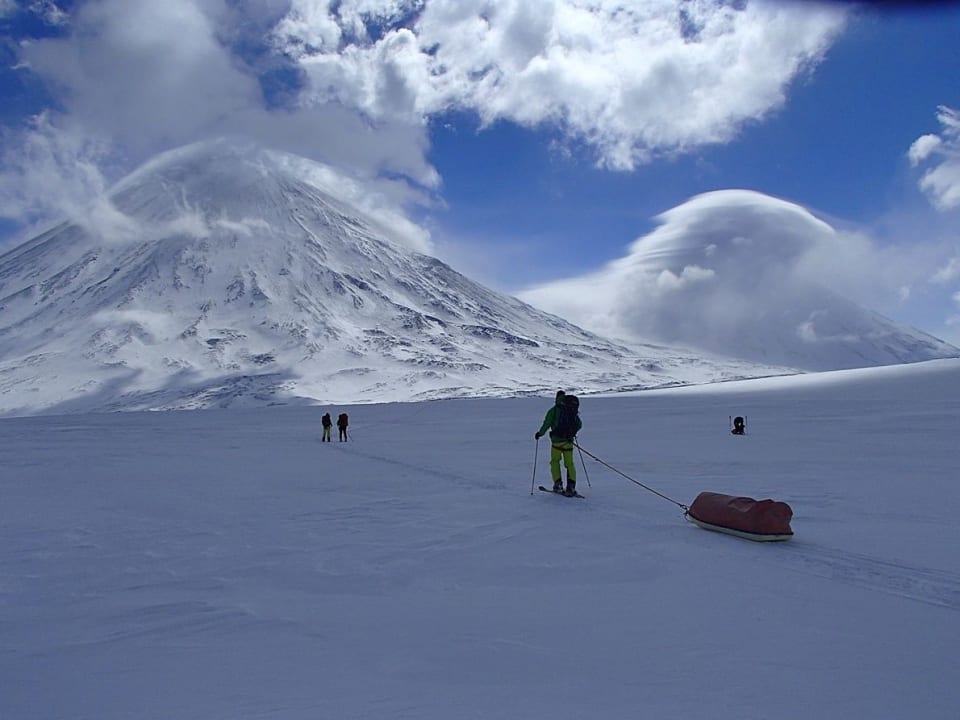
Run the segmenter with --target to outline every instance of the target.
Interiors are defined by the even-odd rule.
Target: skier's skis
[[[580,494],[576,492],[572,495],[567,495],[562,492],[556,492],[551,489],[541,485],[537,487],[541,491],[549,493],[566,497],[571,497],[576,498],[585,499],[585,496]]]

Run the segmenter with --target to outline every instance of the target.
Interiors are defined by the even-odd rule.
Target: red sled
[[[770,499],[758,500],[747,497],[737,497],[719,493],[701,492],[685,513],[692,522],[705,529],[726,533],[754,541],[781,541],[790,539],[793,535],[790,523],[793,513],[788,504]]]

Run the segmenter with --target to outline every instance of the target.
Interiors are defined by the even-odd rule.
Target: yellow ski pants
[[[552,442],[551,447],[550,464],[553,481],[561,479],[561,472],[560,463],[562,459],[567,472],[567,476],[568,480],[576,481],[576,469],[573,456],[573,452],[574,446],[572,442]]]

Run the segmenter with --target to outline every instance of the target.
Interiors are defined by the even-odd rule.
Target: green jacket
[[[574,438],[562,438],[557,436],[554,430],[558,418],[560,401],[559,401],[547,411],[543,423],[537,433],[542,436],[546,433],[549,428],[549,434],[551,441],[570,441]],[[578,414],[576,421],[576,431],[573,436],[582,428],[582,422]]]

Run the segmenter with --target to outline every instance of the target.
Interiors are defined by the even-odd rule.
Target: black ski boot
[[[564,493],[566,496],[571,497],[576,495],[576,481],[568,478],[565,492]]]
[[[553,492],[558,493],[562,493],[564,492],[562,480],[560,479],[555,479],[553,485]]]

